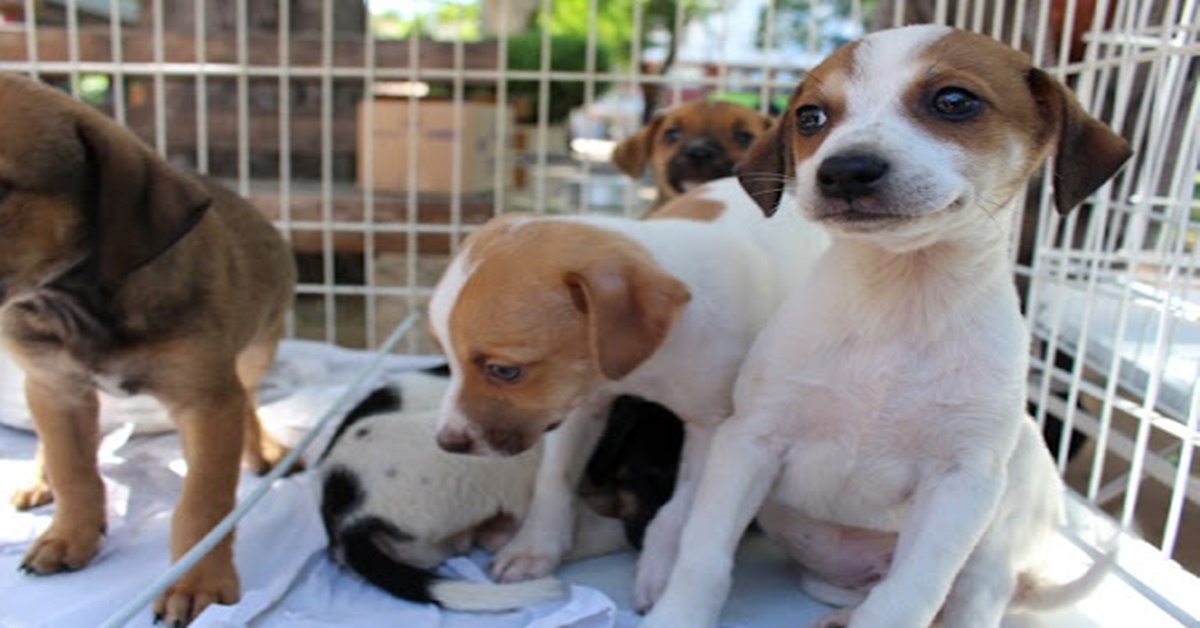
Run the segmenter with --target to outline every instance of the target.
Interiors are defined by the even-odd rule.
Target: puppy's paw
[[[291,449],[264,435],[259,447],[245,451],[244,461],[248,469],[257,475],[265,475],[273,469],[290,453]],[[295,473],[304,469],[303,459],[298,459],[288,473]]]
[[[670,565],[658,564],[662,561],[650,560],[645,560],[646,555],[644,554],[638,561],[632,599],[635,610],[643,613],[649,611],[661,597],[666,587],[670,573]]]
[[[15,490],[10,497],[11,504],[18,510],[28,510],[42,506],[53,502],[54,498],[52,490],[46,482],[39,481],[27,487]]]
[[[816,620],[811,626],[811,628],[849,628],[851,617],[853,613],[853,609],[847,608],[842,608],[830,612]]]
[[[203,560],[155,600],[153,607],[156,623],[163,621],[168,627],[185,626],[193,620],[211,604],[235,604],[240,598],[240,586],[236,572],[231,563],[220,561]]]
[[[23,559],[20,568],[27,573],[43,575],[80,569],[87,565],[98,551],[103,533],[103,525],[60,525],[54,522],[32,545]]]
[[[517,539],[507,545],[496,554],[491,565],[492,576],[497,581],[507,583],[536,579],[550,575],[560,565],[562,553],[549,546],[522,543]]]

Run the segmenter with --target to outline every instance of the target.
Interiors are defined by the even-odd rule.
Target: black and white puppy
[[[467,582],[437,575],[435,568],[449,557],[465,553],[475,545],[494,552],[509,540],[527,510],[541,453],[540,446],[508,459],[448,454],[436,445],[437,409],[447,384],[444,373],[414,373],[374,391],[345,417],[317,466],[322,479],[322,517],[329,538],[331,558],[371,583],[402,599],[465,611],[505,611],[565,597],[567,587],[554,577],[510,584]],[[575,560],[638,546],[645,527],[672,492],[682,441],[682,423],[664,407],[634,398],[621,398],[613,406],[608,430],[588,471],[595,489],[617,493],[616,518],[604,518],[588,507],[578,503],[576,542],[568,559]]]

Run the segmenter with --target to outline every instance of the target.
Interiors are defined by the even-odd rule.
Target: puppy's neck
[[[1011,264],[1002,235],[993,242],[981,242],[976,239],[942,241],[899,253],[864,239],[836,237],[826,258],[848,298],[855,300],[850,306],[865,326],[881,330],[901,330],[915,326],[935,332],[953,324],[971,312],[977,300],[1000,290],[1011,289]]]

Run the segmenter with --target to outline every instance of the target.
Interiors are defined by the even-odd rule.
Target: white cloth
[[[314,474],[301,473],[278,482],[238,526],[234,554],[242,585],[242,600],[235,606],[210,606],[193,625],[204,628],[245,626],[302,628],[399,626],[416,628],[630,628],[637,623],[629,601],[635,558],[629,551],[565,566],[558,574],[572,584],[570,599],[501,614],[455,613],[399,600],[369,585],[329,560],[318,508],[319,493]],[[185,467],[173,433],[134,436],[134,425],[119,425],[106,436],[101,448],[101,469],[108,489],[109,531],[99,555],[84,570],[45,577],[22,575],[17,568],[30,542],[48,525],[53,505],[22,514],[0,505],[0,627],[93,628],[147,588],[168,568],[169,519],[179,492]],[[292,442],[326,410],[371,355],[313,343],[287,342],[269,380],[271,401],[260,411],[266,424]],[[829,609],[801,595],[793,575],[779,552],[762,538],[752,538],[740,551],[732,593],[722,617],[722,627],[805,626]],[[1049,615],[1044,625],[1075,627],[1152,625],[1157,612],[1149,602],[1115,578],[1108,579],[1091,607]],[[28,432],[0,426],[0,496],[23,484],[31,472],[35,438]],[[450,561],[444,567],[460,577],[483,579],[487,555],[480,553]],[[389,361],[383,377],[437,361],[425,358],[399,357]],[[238,493],[246,495],[261,479],[245,473]],[[153,615],[148,608],[128,625],[149,627]],[[0,424],[20,424],[10,417],[0,416]],[[320,438],[307,457],[324,447]],[[1188,588],[1191,599],[1200,599],[1196,588]]]

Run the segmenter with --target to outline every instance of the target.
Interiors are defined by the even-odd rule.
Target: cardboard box
[[[416,136],[410,136],[410,100],[377,97],[374,102],[372,125],[368,126],[366,118],[366,101],[360,102],[358,112],[358,187],[366,187],[365,166],[366,146],[373,146],[373,190],[395,192],[408,192],[410,143],[415,137],[417,162],[415,183],[418,192],[431,194],[476,193],[491,191],[495,186],[496,164],[503,168],[502,177],[510,178],[506,157],[514,124],[511,110],[504,105],[506,139],[498,141],[496,130],[498,104],[467,102],[461,103],[461,125],[455,125],[455,104],[448,101],[420,101],[416,107]],[[460,147],[461,171],[460,186],[456,189],[453,184],[456,145]]]

